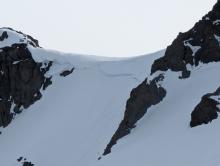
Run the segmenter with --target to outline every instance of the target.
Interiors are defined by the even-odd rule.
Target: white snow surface
[[[151,108],[147,114],[138,122],[137,127],[133,130],[131,134],[120,140],[116,146],[113,149],[111,154],[103,158],[97,165],[116,165],[120,161],[125,165],[131,166],[134,165],[141,165],[162,166],[166,165],[177,166],[193,166],[197,165],[202,166],[219,166],[220,161],[217,153],[220,147],[219,140],[219,134],[218,134],[220,123],[218,119],[207,125],[204,125],[197,127],[191,129],[189,125],[191,112],[200,101],[202,96],[208,92],[214,92],[220,84],[220,78],[217,78],[216,75],[220,69],[219,63],[212,63],[214,64],[204,65],[198,70],[193,72],[189,79],[182,80],[178,79],[178,73],[168,72],[165,77],[166,78],[163,85],[167,91],[167,95],[161,103]]]
[[[113,148],[111,153],[100,160],[97,160],[112,137],[124,115],[126,102],[129,97],[131,90],[141,83],[150,73],[150,69],[154,60],[164,55],[164,50],[156,53],[133,58],[122,59],[112,58],[106,58],[73,54],[63,54],[58,52],[28,46],[35,60],[39,62],[47,62],[51,60],[55,62],[47,76],[53,76],[52,80],[53,84],[45,91],[42,91],[43,98],[17,116],[7,128],[0,128],[1,133],[0,138],[0,160],[1,166],[18,166],[22,164],[16,161],[21,156],[32,162],[37,166],[119,166],[123,165],[130,166],[145,166],[143,165],[155,166],[220,166],[220,161],[218,153],[220,148],[219,139],[220,120],[214,120],[212,123],[194,128],[189,128],[190,115],[195,106],[200,102],[202,96],[209,92],[214,92],[220,84],[220,77],[216,77],[219,73],[220,67],[218,63],[211,63],[207,65],[201,65],[193,70],[189,79],[178,79],[179,73],[168,71],[164,73],[165,78],[162,85],[167,91],[167,95],[163,101],[157,105],[150,108],[145,116],[137,123],[137,127],[127,136],[121,139]],[[59,73],[65,69],[75,67],[75,71],[66,77],[60,77]]]
[[[0,41],[0,48],[7,47],[5,46],[10,46],[16,43],[20,44],[24,43],[22,44],[29,44],[30,41],[31,43],[31,41],[26,34],[16,32],[16,31],[6,28],[0,28],[0,35],[1,37],[2,33],[6,31],[8,36],[7,38],[2,41]]]

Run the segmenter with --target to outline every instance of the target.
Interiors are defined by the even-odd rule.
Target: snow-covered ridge
[[[38,41],[37,40],[21,32],[14,30],[10,28],[0,28],[0,36],[5,32],[7,32],[7,38],[0,42],[0,49],[4,47],[9,47],[15,44],[26,44],[28,49],[31,53],[34,60],[39,63],[46,63],[50,61],[54,62],[51,70],[50,70],[48,75],[58,74],[61,71],[68,69],[68,70],[73,67],[77,70],[82,70],[92,68],[94,67],[99,68],[100,72],[109,76],[115,77],[119,76],[130,77],[130,76],[137,80],[142,81],[146,76],[146,72],[148,76],[149,74],[145,67],[144,69],[144,64],[148,64],[152,63],[153,59],[158,58],[164,54],[165,50],[151,54],[134,57],[126,58],[118,58],[104,57],[92,55],[88,55],[69,53],[65,53],[53,50],[50,50],[39,47],[38,42],[37,45],[33,42]],[[143,65],[134,65],[137,63],[141,63]]]
[[[35,48],[31,46],[28,46],[28,48],[32,54],[33,59],[37,62],[53,61],[53,62],[59,66],[63,66],[69,68],[73,67],[77,70],[84,70],[88,69],[95,68],[101,72],[101,73],[110,77],[124,76],[125,77],[133,77],[141,82],[147,76],[145,75],[150,75],[149,70],[146,69],[145,65],[150,66],[154,59],[160,57],[164,55],[165,50],[160,51],[152,54],[136,57],[128,58],[114,58],[95,56],[90,55],[86,55],[67,53],[63,53],[58,51],[42,49],[43,48]],[[141,65],[136,65],[136,64],[140,64]]]
[[[14,44],[24,44],[31,45],[35,47],[36,47],[40,46],[38,45],[38,41],[30,36],[23,33],[19,31],[14,30],[11,28],[0,28],[0,36],[5,35],[5,36],[0,42],[0,48],[7,47],[9,47],[13,45]]]

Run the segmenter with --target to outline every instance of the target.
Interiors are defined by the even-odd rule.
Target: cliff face
[[[27,108],[42,97],[41,90],[45,89],[49,83],[51,78],[47,78],[44,76],[51,66],[52,62],[45,64],[35,62],[30,52],[27,47],[28,43],[31,43],[32,46],[38,46],[37,41],[27,36],[30,41],[27,43],[18,43],[8,46],[0,48],[0,126],[6,127],[12,120],[14,115],[21,112],[22,110]],[[0,38],[3,43],[8,37],[7,31],[4,31]]]

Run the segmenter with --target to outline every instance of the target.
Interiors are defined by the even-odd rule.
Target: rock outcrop
[[[213,120],[218,118],[218,112],[220,112],[220,106],[219,108],[220,100],[220,88],[219,88],[213,93],[209,93],[203,96],[200,102],[195,108],[191,114],[191,119],[190,126],[193,127],[198,126],[203,124],[207,124],[211,122]]]
[[[153,105],[158,104],[166,95],[166,90],[162,87],[156,86],[158,78],[162,83],[164,79],[163,75],[161,79],[161,73],[165,72],[168,70],[175,72],[181,72],[180,79],[185,79],[190,77],[192,67],[197,67],[201,63],[220,62],[220,1],[218,1],[210,12],[206,15],[189,31],[184,33],[180,33],[170,46],[167,47],[166,51],[164,56],[160,58],[155,60],[151,68],[151,77],[154,77],[149,85],[146,80],[136,88],[131,91],[131,95],[127,102],[124,118],[120,124],[119,127],[111,139],[104,152],[103,155],[110,154],[112,146],[116,144],[119,139],[130,133],[130,130],[135,127],[135,123],[146,113],[148,108]],[[201,103],[192,114],[192,119],[191,125],[194,126],[198,124],[206,123],[217,117],[217,109],[215,101],[214,101],[205,97],[204,98]],[[213,108],[216,110],[213,110],[208,113],[204,111],[208,107],[209,109]],[[160,71],[158,75],[157,71]]]
[[[18,162],[22,164],[22,166],[33,166],[35,165],[31,162],[27,161],[27,159],[22,157],[21,157],[17,159]]]
[[[111,148],[116,144],[119,139],[129,134],[132,128],[134,128],[137,121],[141,119],[145,114],[150,107],[159,103],[164,98],[166,94],[166,90],[162,87],[157,84],[161,81],[163,81],[164,77],[163,75],[159,75],[159,76],[152,80],[150,83],[146,80],[142,82],[139,86],[132,90],[130,97],[127,102],[123,120],[121,122],[117,130],[111,139],[104,152],[103,155],[107,155],[111,152]]]
[[[22,110],[27,108],[35,102],[40,99],[42,95],[40,90],[43,86],[45,90],[48,83],[49,78],[45,77],[45,74],[49,69],[52,63],[44,64],[35,62],[32,56],[30,51],[28,50],[27,45],[31,43],[32,46],[38,46],[38,41],[29,36],[28,43],[16,43],[10,46],[0,48],[0,126],[6,127],[11,121],[14,115],[21,112]],[[4,31],[0,38],[3,42],[8,36],[7,31]]]
[[[180,33],[170,46],[168,46],[166,52],[164,56],[156,60],[152,65],[151,74],[155,73],[157,71],[166,71],[169,69],[173,71],[181,71],[183,75],[179,78],[188,78],[190,75],[190,69],[188,69],[188,65],[197,67],[199,63],[203,63],[216,62],[220,61],[220,31],[220,2],[219,0],[215,6],[214,6],[213,10],[206,15],[197,23],[195,25],[192,29],[185,33]]]
[[[25,162],[24,161],[23,166],[34,166],[34,164],[30,162]]]
[[[62,71],[64,72],[60,73],[60,76],[66,77],[67,76],[73,72],[74,70],[74,68],[71,68],[73,69]]]
[[[6,31],[4,31],[0,37],[0,41],[4,41],[3,40],[8,38],[8,35]]]

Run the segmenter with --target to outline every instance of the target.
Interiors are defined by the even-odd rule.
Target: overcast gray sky
[[[1,22],[1,26],[8,26],[31,35],[39,40],[41,46],[46,48],[69,52],[87,54],[92,54],[106,56],[134,56],[154,52],[164,48],[171,43],[180,31],[185,31],[192,27],[197,20],[210,10],[217,0],[18,0],[5,0],[1,2],[1,13],[0,18]]]

